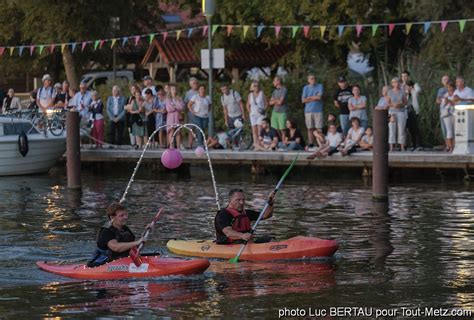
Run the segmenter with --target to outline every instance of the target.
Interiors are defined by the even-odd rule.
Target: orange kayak
[[[154,277],[181,275],[190,275],[203,273],[210,265],[209,261],[202,259],[190,260],[186,259],[166,258],[159,256],[142,256],[143,264],[137,268],[129,257],[121,258],[97,267],[90,268],[83,264],[64,264],[60,262],[36,262],[37,266],[41,269],[45,271],[67,277],[78,279],[107,280]]]
[[[334,240],[327,240],[310,237],[299,236],[283,241],[258,244],[252,243],[248,244],[240,257],[240,260],[269,260],[292,259],[316,257],[328,257],[334,254],[338,248],[338,243]],[[211,240],[170,240],[167,244],[168,249],[172,252],[179,255],[203,257],[222,258],[228,259],[234,257],[240,248],[242,244],[221,245],[216,243]]]

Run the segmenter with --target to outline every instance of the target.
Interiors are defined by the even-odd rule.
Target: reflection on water
[[[453,185],[398,185],[390,188],[390,203],[372,203],[370,186],[361,181],[333,181],[307,178],[289,179],[279,193],[274,218],[262,222],[257,232],[283,239],[298,235],[337,239],[341,246],[334,258],[322,261],[302,261],[229,264],[225,261],[212,261],[210,269],[203,276],[133,281],[73,281],[37,270],[33,262],[39,260],[59,260],[82,261],[88,259],[93,249],[96,232],[105,219],[105,209],[109,202],[120,198],[128,178],[83,177],[84,185],[82,192],[65,190],[65,180],[44,176],[30,177],[2,178],[0,182],[0,257],[0,314],[16,318],[63,317],[139,316],[143,317],[166,316],[235,317],[239,315],[276,317],[277,308],[344,305],[385,307],[394,306],[425,306],[474,308],[474,290],[472,282],[474,249],[474,192],[472,188]],[[130,212],[130,225],[138,234],[160,206],[165,208],[165,213],[158,222],[156,231],[147,245],[148,250],[163,249],[167,240],[175,238],[211,238],[215,205],[211,183],[203,176],[194,179],[170,176],[166,179],[136,180],[128,194],[126,204]],[[219,194],[226,195],[231,188],[245,186],[248,207],[262,208],[266,197],[279,177],[275,176],[253,179],[244,175],[218,178]]]

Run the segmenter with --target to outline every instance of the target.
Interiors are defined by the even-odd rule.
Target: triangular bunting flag
[[[63,42],[61,45],[61,53],[63,53],[66,46],[65,42],[64,44]]]
[[[405,28],[405,29],[407,36],[410,32],[413,25],[413,23],[406,23]]]
[[[258,38],[260,37],[262,32],[265,27],[266,26],[259,25],[261,26],[257,26],[257,38]]]
[[[193,32],[194,28],[188,28],[188,32],[187,37],[190,38]]]
[[[153,33],[149,35],[149,44],[151,44],[155,36],[155,33]]]
[[[116,43],[117,39],[115,37],[113,40],[112,38],[111,44],[111,48],[113,48]]]
[[[320,31],[322,39],[324,36],[324,34],[326,30],[326,26],[320,26]]]
[[[204,36],[202,37],[206,36],[208,29],[208,25],[205,25],[203,28],[202,36]]]
[[[310,29],[310,26],[303,26],[304,37],[307,38],[308,38]]]
[[[126,46],[125,45],[128,41],[128,37],[123,37],[122,40],[122,46]]]
[[[39,48],[39,54],[41,55],[44,49],[44,45],[40,45]]]
[[[82,53],[85,49],[87,45],[87,42],[82,42],[81,47],[81,51]]]
[[[465,27],[466,21],[467,20],[459,20],[459,24],[460,32],[463,33]]]
[[[292,38],[295,38],[295,36],[299,28],[299,26],[292,26]]]
[[[219,27],[219,25],[212,25],[211,37],[212,35],[213,37],[215,33]]]
[[[248,32],[250,26],[248,25],[244,25],[243,28],[243,34],[244,38],[245,38]]]
[[[378,29],[379,25],[377,24],[373,24],[371,25],[372,31],[372,36],[374,37]]]
[[[0,56],[3,56],[5,49],[5,47],[0,47]]]
[[[56,44],[51,44],[50,47],[50,54],[53,54],[54,50],[55,50]]]
[[[358,38],[359,38],[363,28],[363,26],[359,24],[357,24],[356,27],[356,33]]]
[[[439,24],[441,24],[441,31],[444,32],[446,28],[447,24],[448,26],[448,21],[443,21]]]
[[[275,34],[278,39],[280,31],[281,30],[281,26],[279,25],[278,25],[276,26],[275,27]]]
[[[231,34],[233,29],[233,25],[227,25],[227,36],[231,36],[229,35]]]
[[[344,31],[345,27],[344,25],[339,25],[338,28],[338,36],[341,37]]]
[[[71,43],[71,51],[73,54],[76,48],[77,44],[76,42],[75,42],[73,43]]]
[[[136,40],[134,42],[136,47],[138,45],[140,40],[140,36],[135,36],[134,40]]]
[[[96,40],[94,43],[94,47],[93,45],[94,50],[98,50],[97,49],[100,43],[100,40]]]
[[[32,56],[34,52],[35,47],[36,46],[32,45],[30,47],[30,56]]]
[[[389,36],[391,36],[392,33],[395,27],[395,24],[391,23],[388,25]]]
[[[426,34],[428,31],[431,25],[431,22],[425,22],[424,25],[424,33]]]
[[[179,40],[180,36],[181,36],[182,30],[177,30],[176,33],[176,39]]]
[[[162,37],[163,35],[163,41],[167,41],[166,40],[168,36],[168,32],[163,32]]]
[[[105,40],[100,40],[99,47],[99,49],[102,49],[105,42]]]
[[[10,50],[10,56],[12,56],[14,51],[15,47],[11,47],[9,48]]]
[[[21,56],[23,52],[24,48],[24,46],[20,46],[19,49],[19,56]]]

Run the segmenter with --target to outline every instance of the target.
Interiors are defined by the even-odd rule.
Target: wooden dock
[[[474,169],[474,155],[455,155],[442,152],[429,152],[425,151],[415,152],[406,151],[408,152],[394,152],[389,154],[389,166],[392,168],[416,168],[439,169],[464,169],[467,175],[470,169]],[[210,155],[212,163],[218,165],[257,165],[262,166],[283,165],[287,165],[292,161],[297,152],[269,152],[247,151],[215,150],[211,150]],[[372,166],[372,152],[363,151],[355,153],[345,157],[338,154],[322,159],[309,160],[305,158],[312,153],[306,152],[301,152],[296,164],[297,166],[371,168]],[[104,149],[92,150],[87,148],[81,148],[81,162],[136,162],[141,155],[141,151],[130,149],[130,147],[123,147],[119,149]],[[190,164],[207,164],[207,156],[197,157],[193,150],[186,150],[181,152],[183,156],[183,162]],[[150,150],[145,153],[143,161],[146,162],[157,161],[161,156],[164,150]]]

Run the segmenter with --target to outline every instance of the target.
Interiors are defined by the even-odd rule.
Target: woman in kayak
[[[258,220],[259,212],[252,210],[244,210],[245,200],[244,191],[241,189],[232,189],[229,193],[229,203],[227,207],[220,210],[215,217],[216,243],[219,244],[230,244],[243,243],[250,240],[252,238],[251,229],[251,221]],[[268,201],[269,205],[263,215],[262,219],[267,219],[273,216],[273,202],[275,194],[273,191],[269,196]],[[272,241],[270,236],[265,236],[252,241],[255,243],[263,243]]]
[[[128,213],[124,207],[120,203],[114,202],[106,210],[109,220],[105,226],[100,229],[97,241],[97,248],[93,258],[86,264],[90,267],[95,267],[116,259],[128,256],[131,248],[138,247],[143,240],[143,238],[136,240],[134,234],[126,225],[128,218]]]

